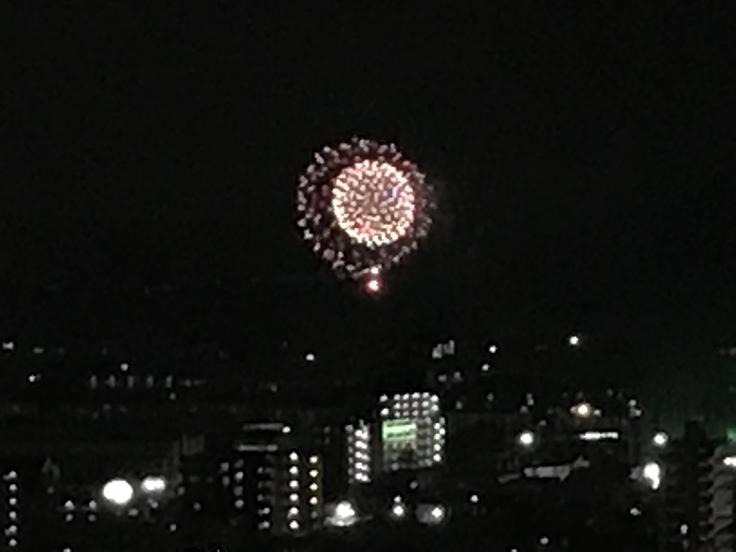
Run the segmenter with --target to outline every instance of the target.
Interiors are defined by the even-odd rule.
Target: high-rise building
[[[733,552],[736,548],[736,445],[728,444],[717,448],[712,460],[710,515],[709,529],[710,528],[709,542],[712,552]]]
[[[347,462],[348,484],[352,485],[370,483],[372,476],[373,452],[372,434],[370,424],[361,420],[354,424],[350,424],[346,428],[347,452],[346,456]]]
[[[441,414],[439,396],[424,391],[391,395],[384,395],[380,398],[381,452],[381,471],[394,471],[404,469],[417,469],[430,467],[444,462],[446,425],[445,419]]]
[[[709,536],[711,477],[712,468],[711,462],[717,445],[716,441],[708,437],[702,424],[694,421],[686,424],[683,438],[671,440],[662,456],[664,463],[664,474],[661,491],[664,499],[664,521],[660,537],[660,547],[664,550],[701,549]]]
[[[211,449],[208,455],[217,465],[213,492],[218,509],[223,509],[230,520],[237,522],[246,533],[253,533],[301,536],[317,528],[321,522],[323,502],[323,463],[321,455],[292,432],[292,427],[281,422],[244,423],[234,441],[223,436],[222,442]],[[191,477],[201,477],[194,472]],[[206,471],[199,467],[196,472]]]
[[[322,459],[316,454],[306,454],[296,449],[271,455],[269,459],[272,472],[272,514],[270,522],[272,532],[277,534],[302,535],[317,529],[321,523],[323,503],[322,492]]]

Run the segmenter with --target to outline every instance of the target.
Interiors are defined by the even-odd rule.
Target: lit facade
[[[2,519],[3,531],[2,536],[3,540],[0,549],[5,551],[18,550],[23,538],[21,529],[20,500],[19,491],[20,479],[18,471],[13,467],[3,470],[2,479],[2,487],[3,495],[0,501],[0,515]]]
[[[441,412],[438,395],[426,392],[415,392],[380,397],[380,404],[382,467],[382,471],[394,471],[402,469],[417,469],[431,467],[443,463],[445,459],[446,421]]]
[[[242,436],[235,444],[235,455],[232,460],[220,463],[220,481],[225,493],[225,500],[229,501],[234,518],[246,519],[253,530],[265,533],[299,536],[314,530],[321,522],[323,505],[323,460],[321,455],[298,446],[288,425],[275,423],[271,424],[249,424],[243,428]]]
[[[356,424],[346,426],[348,483],[351,485],[369,483],[371,480],[373,451],[370,426],[365,422],[361,421]]]
[[[315,454],[305,454],[296,450],[272,456],[273,476],[272,513],[270,524],[272,532],[280,534],[301,535],[316,529],[321,522],[323,507],[322,478],[322,462],[320,456]]]
[[[717,448],[712,459],[710,498],[709,519],[708,528],[710,532],[708,536],[709,543],[715,552],[731,551],[736,541],[736,527],[734,527],[734,505],[736,505],[736,446],[729,444]]]

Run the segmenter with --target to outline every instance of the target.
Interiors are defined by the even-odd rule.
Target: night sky
[[[333,10],[273,2],[264,10],[245,6],[256,3],[206,2],[197,10],[101,2],[74,10],[54,1],[47,9],[21,5],[7,21],[11,43],[3,95],[4,172],[0,198],[3,295],[17,316],[39,289],[66,290],[72,305],[61,317],[136,320],[135,306],[114,307],[124,290],[170,285],[204,296],[215,282],[235,291],[231,300],[161,311],[191,327],[206,320],[235,339],[286,335],[347,341],[359,334],[415,339],[465,334],[584,331],[591,335],[616,335],[655,344],[655,352],[674,347],[713,352],[719,344],[735,340],[734,183],[734,32],[727,2],[674,2],[664,11],[639,2],[544,3],[516,0],[478,9],[431,10],[336,3]],[[439,210],[430,240],[388,280],[388,294],[374,302],[334,279],[299,240],[293,222],[294,184],[316,148],[357,135],[393,141],[425,170],[439,191]]]

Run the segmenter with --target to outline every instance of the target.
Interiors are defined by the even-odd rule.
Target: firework
[[[325,147],[315,155],[315,160],[300,177],[297,194],[298,224],[304,238],[315,254],[329,264],[338,275],[359,278],[369,274],[373,277],[401,261],[405,256],[417,248],[419,241],[426,236],[430,226],[431,194],[423,175],[413,163],[405,158],[393,144],[381,144],[367,140],[356,138],[335,148]]]

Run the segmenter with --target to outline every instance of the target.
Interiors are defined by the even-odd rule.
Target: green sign
[[[417,429],[416,422],[412,420],[389,420],[382,423],[382,440],[386,443],[412,443],[416,441],[417,437]]]

